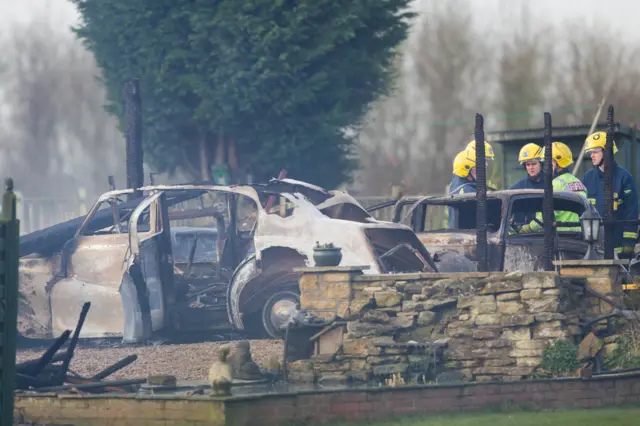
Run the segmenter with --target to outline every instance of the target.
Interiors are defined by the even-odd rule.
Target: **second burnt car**
[[[544,190],[503,190],[487,192],[487,230],[489,271],[534,271],[543,269],[544,239],[543,233],[519,233],[520,226],[534,219],[535,213],[542,211]],[[465,255],[469,260],[476,261],[476,223],[477,205],[475,192],[461,195],[404,197],[396,202],[392,212],[394,222],[408,225],[416,232],[420,240],[431,253],[443,250],[451,250]],[[588,243],[584,241],[580,230],[580,223],[575,223],[576,231],[558,231],[554,249],[556,259],[582,259],[587,252]],[[573,192],[562,191],[553,193],[554,209],[558,211],[571,211],[579,216],[588,209],[598,214],[587,199]],[[450,229],[447,219],[451,211],[455,216],[455,226]],[[601,256],[602,250],[595,250]]]
[[[451,270],[463,256],[454,256],[436,263],[409,226],[375,220],[356,200],[344,192],[330,191],[302,182],[286,179],[273,180],[265,184],[222,186],[205,184],[140,187],[141,197],[132,201],[127,200],[134,190],[115,190],[103,194],[77,227],[69,226],[25,238],[22,248],[20,288],[23,298],[20,310],[20,331],[25,337],[48,338],[74,328],[82,303],[90,301],[91,307],[81,332],[81,338],[122,337],[125,342],[139,342],[160,334],[192,331],[237,330],[266,337],[279,338],[283,326],[295,312],[299,299],[297,266],[313,266],[313,247],[316,242],[334,244],[342,249],[342,266],[368,266],[364,273],[371,274]],[[48,241],[70,235],[59,248]]]

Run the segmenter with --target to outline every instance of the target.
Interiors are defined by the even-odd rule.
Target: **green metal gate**
[[[2,216],[0,220],[0,366],[0,426],[11,426],[13,421],[16,345],[18,298],[19,232],[19,222],[16,218],[16,197],[13,191],[13,182],[10,178],[5,181],[5,191],[2,202]]]

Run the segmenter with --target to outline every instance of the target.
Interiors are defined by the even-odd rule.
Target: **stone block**
[[[517,358],[533,358],[542,356],[545,349],[544,348],[534,349],[520,349],[516,347],[510,352],[509,356]],[[518,365],[524,365],[523,363]]]
[[[519,340],[515,342],[515,349],[522,350],[544,350],[550,346],[549,340]]]
[[[532,335],[530,327],[524,327],[520,328],[516,328],[503,330],[502,337],[511,341],[528,341],[532,340]]]
[[[423,302],[419,302],[411,300],[403,300],[402,305],[402,311],[407,312],[420,312],[425,310]]]
[[[567,317],[565,315],[561,313],[547,312],[543,312],[535,314],[535,317],[536,321],[540,322],[559,321],[563,320]]]
[[[480,360],[459,360],[455,361],[449,361],[445,363],[445,367],[448,369],[453,369],[472,368],[480,366],[481,362]]]
[[[367,364],[374,366],[390,364],[406,363],[409,358],[405,355],[393,355],[391,356],[368,356],[366,359]]]
[[[377,291],[373,294],[376,301],[376,305],[379,307],[392,307],[400,305],[402,301],[402,294],[398,292],[394,291]]]
[[[516,365],[516,360],[513,358],[507,358],[503,359],[489,359],[484,361],[484,366],[489,367],[499,367],[512,366]]]
[[[498,333],[496,330],[486,329],[478,329],[474,330],[469,330],[472,331],[472,337],[477,340],[480,340],[495,339],[498,337]]]
[[[426,300],[423,304],[425,310],[437,310],[445,308],[449,306],[455,306],[458,300],[457,298],[445,298],[443,299],[432,299]]]
[[[558,283],[556,282],[557,276],[555,273],[541,272],[536,273],[529,273],[524,276],[522,282],[522,289],[547,289],[558,288]]]
[[[542,360],[542,357],[518,357],[520,358],[516,358],[516,365],[520,367],[537,367],[541,364]]]
[[[520,292],[516,292],[512,293],[505,293],[496,295],[496,298],[498,302],[519,301],[520,299]]]
[[[475,317],[474,321],[475,325],[479,326],[488,325],[499,325],[501,322],[501,315],[497,314],[480,314]]]
[[[346,355],[361,356],[365,356],[374,348],[373,344],[373,340],[370,338],[358,338],[356,339],[347,339],[343,341],[343,353]],[[390,337],[391,341],[394,340]]]
[[[485,346],[492,349],[497,348],[510,348],[512,345],[511,341],[510,341],[506,339],[498,339],[496,340],[491,340],[484,343]]]
[[[523,301],[526,300],[538,299],[542,297],[542,289],[525,289],[520,292],[520,297]]]
[[[568,330],[563,328],[559,325],[555,324],[560,322],[552,321],[550,322],[540,323],[534,327],[534,336],[537,340],[539,338],[560,339],[564,339],[568,337]]]
[[[391,318],[390,324],[394,326],[399,329],[413,328],[416,322],[416,318],[417,314],[412,312],[399,312],[395,318]]]
[[[426,299],[426,297],[421,295],[415,294],[411,296],[411,300],[415,302],[419,302],[427,300]]]
[[[365,322],[381,324],[386,324],[390,322],[390,318],[388,314],[379,310],[369,310],[362,315],[361,321]]]
[[[420,312],[418,315],[417,322],[418,326],[423,326],[430,325],[435,323],[437,318],[437,314],[433,312],[429,311],[423,311],[425,312]]]
[[[373,301],[369,299],[355,299],[350,302],[349,303],[349,308],[351,312],[352,315],[359,314],[363,310],[366,305],[370,305]]]
[[[557,297],[561,295],[562,294],[562,290],[560,289],[545,289],[547,290],[543,290],[542,295],[545,296],[553,296]]]
[[[558,298],[552,297],[546,297],[539,299],[525,300],[524,303],[528,312],[535,314],[549,312],[553,313],[557,312],[560,304]]]
[[[474,332],[471,328],[468,328],[464,327],[462,328],[449,328],[446,330],[446,334],[448,337],[457,338],[461,338],[472,337]]]
[[[384,288],[380,286],[367,286],[369,287],[364,287],[362,290],[362,292],[368,295],[372,296],[377,292],[381,291],[385,291],[385,288]]]
[[[484,294],[497,294],[506,293],[519,292],[523,287],[523,283],[519,280],[511,280],[509,281],[488,282],[485,286],[480,293]]]
[[[405,283],[403,291],[405,294],[414,295],[421,295],[422,293],[422,285],[419,283],[413,282],[411,282],[406,284]]]
[[[336,300],[316,300],[312,301],[303,304],[301,297],[301,308],[306,309],[310,311],[326,311],[331,310],[336,311],[340,302]]]
[[[301,293],[309,291],[314,291],[319,290],[319,282],[317,274],[304,274],[300,277],[299,284]]]
[[[325,283],[321,286],[321,297],[328,299],[349,299],[351,295],[351,290],[350,286],[348,282],[343,283],[333,282]]]
[[[351,279],[351,274],[348,272],[329,272],[325,273],[319,274],[321,279],[321,283],[326,284],[324,283],[339,282],[344,282],[348,283]]]
[[[535,319],[534,315],[530,314],[516,314],[514,315],[503,315],[501,319],[501,325],[506,327],[521,326],[525,326],[534,323]]]
[[[390,335],[399,329],[397,326],[390,324],[386,324],[372,323],[360,321],[351,321],[347,323],[348,338],[356,338],[372,336],[379,336]]]
[[[497,301],[497,311],[503,314],[513,314],[522,313],[524,309],[524,305],[517,301],[511,301],[507,302]]]
[[[608,295],[612,293],[617,293],[621,291],[621,285],[617,283],[616,276],[612,277],[591,277],[587,278],[587,283],[588,287],[597,292],[604,295]]]

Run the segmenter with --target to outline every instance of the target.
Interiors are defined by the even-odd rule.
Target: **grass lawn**
[[[538,412],[530,411],[498,413],[488,413],[484,412],[433,416],[420,418],[407,418],[384,422],[366,423],[333,423],[333,426],[454,426],[582,426],[635,426],[640,425],[640,408],[636,407],[623,408],[587,409],[548,411]]]

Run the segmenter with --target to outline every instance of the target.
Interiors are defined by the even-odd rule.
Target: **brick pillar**
[[[355,277],[363,274],[363,270],[368,269],[368,266],[362,266],[338,267],[312,267],[298,268],[294,271],[302,273],[299,283],[301,295],[301,308],[321,318],[332,318],[335,314],[344,318],[353,301],[353,281]]]

